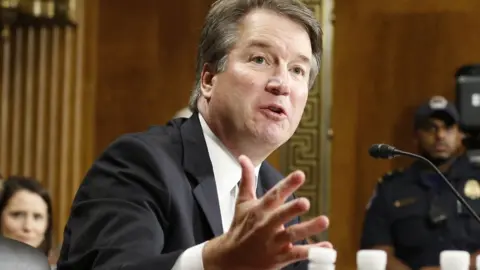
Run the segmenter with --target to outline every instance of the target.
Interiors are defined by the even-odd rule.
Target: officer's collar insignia
[[[473,199],[475,200],[480,198],[480,185],[478,181],[474,179],[469,179],[466,183],[464,187],[464,192],[465,196],[471,199]]]
[[[398,208],[409,205],[415,203],[417,199],[413,197],[409,197],[411,198],[406,198],[397,200],[394,202],[394,206],[397,208]]]

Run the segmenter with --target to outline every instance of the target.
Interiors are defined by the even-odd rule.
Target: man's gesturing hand
[[[285,228],[283,224],[308,211],[310,207],[309,201],[305,198],[298,198],[285,203],[286,199],[304,183],[305,177],[304,173],[300,171],[293,172],[267,192],[261,199],[256,199],[254,167],[251,161],[245,156],[240,156],[239,161],[242,168],[242,177],[233,222],[228,232],[206,243],[203,252],[204,268],[208,270],[225,269],[266,269],[279,269],[289,264],[308,258],[308,250],[312,245],[293,245],[293,243],[319,233],[328,227],[328,217],[322,216]],[[315,246],[331,247],[331,243],[320,243]]]

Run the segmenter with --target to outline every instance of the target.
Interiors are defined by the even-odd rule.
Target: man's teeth
[[[269,109],[277,113],[281,113],[283,111],[279,108],[275,107],[269,107]]]

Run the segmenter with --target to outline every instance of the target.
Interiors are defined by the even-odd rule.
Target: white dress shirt
[[[241,178],[241,167],[236,157],[233,156],[223,144],[215,135],[211,130],[200,113],[199,118],[205,139],[210,159],[212,164],[217,191],[221,215],[223,230],[225,232],[229,230],[234,215],[236,199],[238,194],[238,184]],[[202,253],[205,242],[192,247],[186,250],[180,255],[172,269],[173,270],[204,270],[203,265]],[[260,165],[255,168],[255,174],[257,180],[260,167]],[[256,181],[255,186],[258,186]]]

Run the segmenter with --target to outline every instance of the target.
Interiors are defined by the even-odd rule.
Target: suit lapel
[[[206,178],[199,177],[200,183],[195,187],[193,192],[195,197],[203,211],[215,236],[219,236],[223,233],[223,229],[219,206],[218,199],[215,182],[213,176],[211,177],[204,177]]]
[[[183,147],[183,166],[190,178],[194,178],[198,183],[193,189],[193,194],[205,215],[214,235],[218,236],[223,233],[223,229],[216,185],[212,165],[199,119],[198,113],[194,113],[181,127],[181,131]],[[258,183],[256,190],[257,198],[261,198],[266,192],[283,178],[281,174],[265,161],[260,168]]]
[[[256,193],[257,198],[261,198],[266,192],[267,190],[265,188],[262,179],[265,177],[263,177],[260,175],[259,175],[257,184]]]
[[[260,168],[258,182],[256,192],[257,198],[259,198],[263,196],[266,192],[279,182],[283,177],[281,174],[270,165],[266,162],[263,162]]]
[[[181,131],[183,146],[183,163],[185,171],[189,174],[191,178],[195,178],[199,184],[194,187],[193,192],[194,196],[204,213],[206,217],[214,235],[217,236],[221,235],[223,232],[220,210],[216,185],[212,166],[202,129],[198,117],[198,113],[194,113],[181,127]]]

